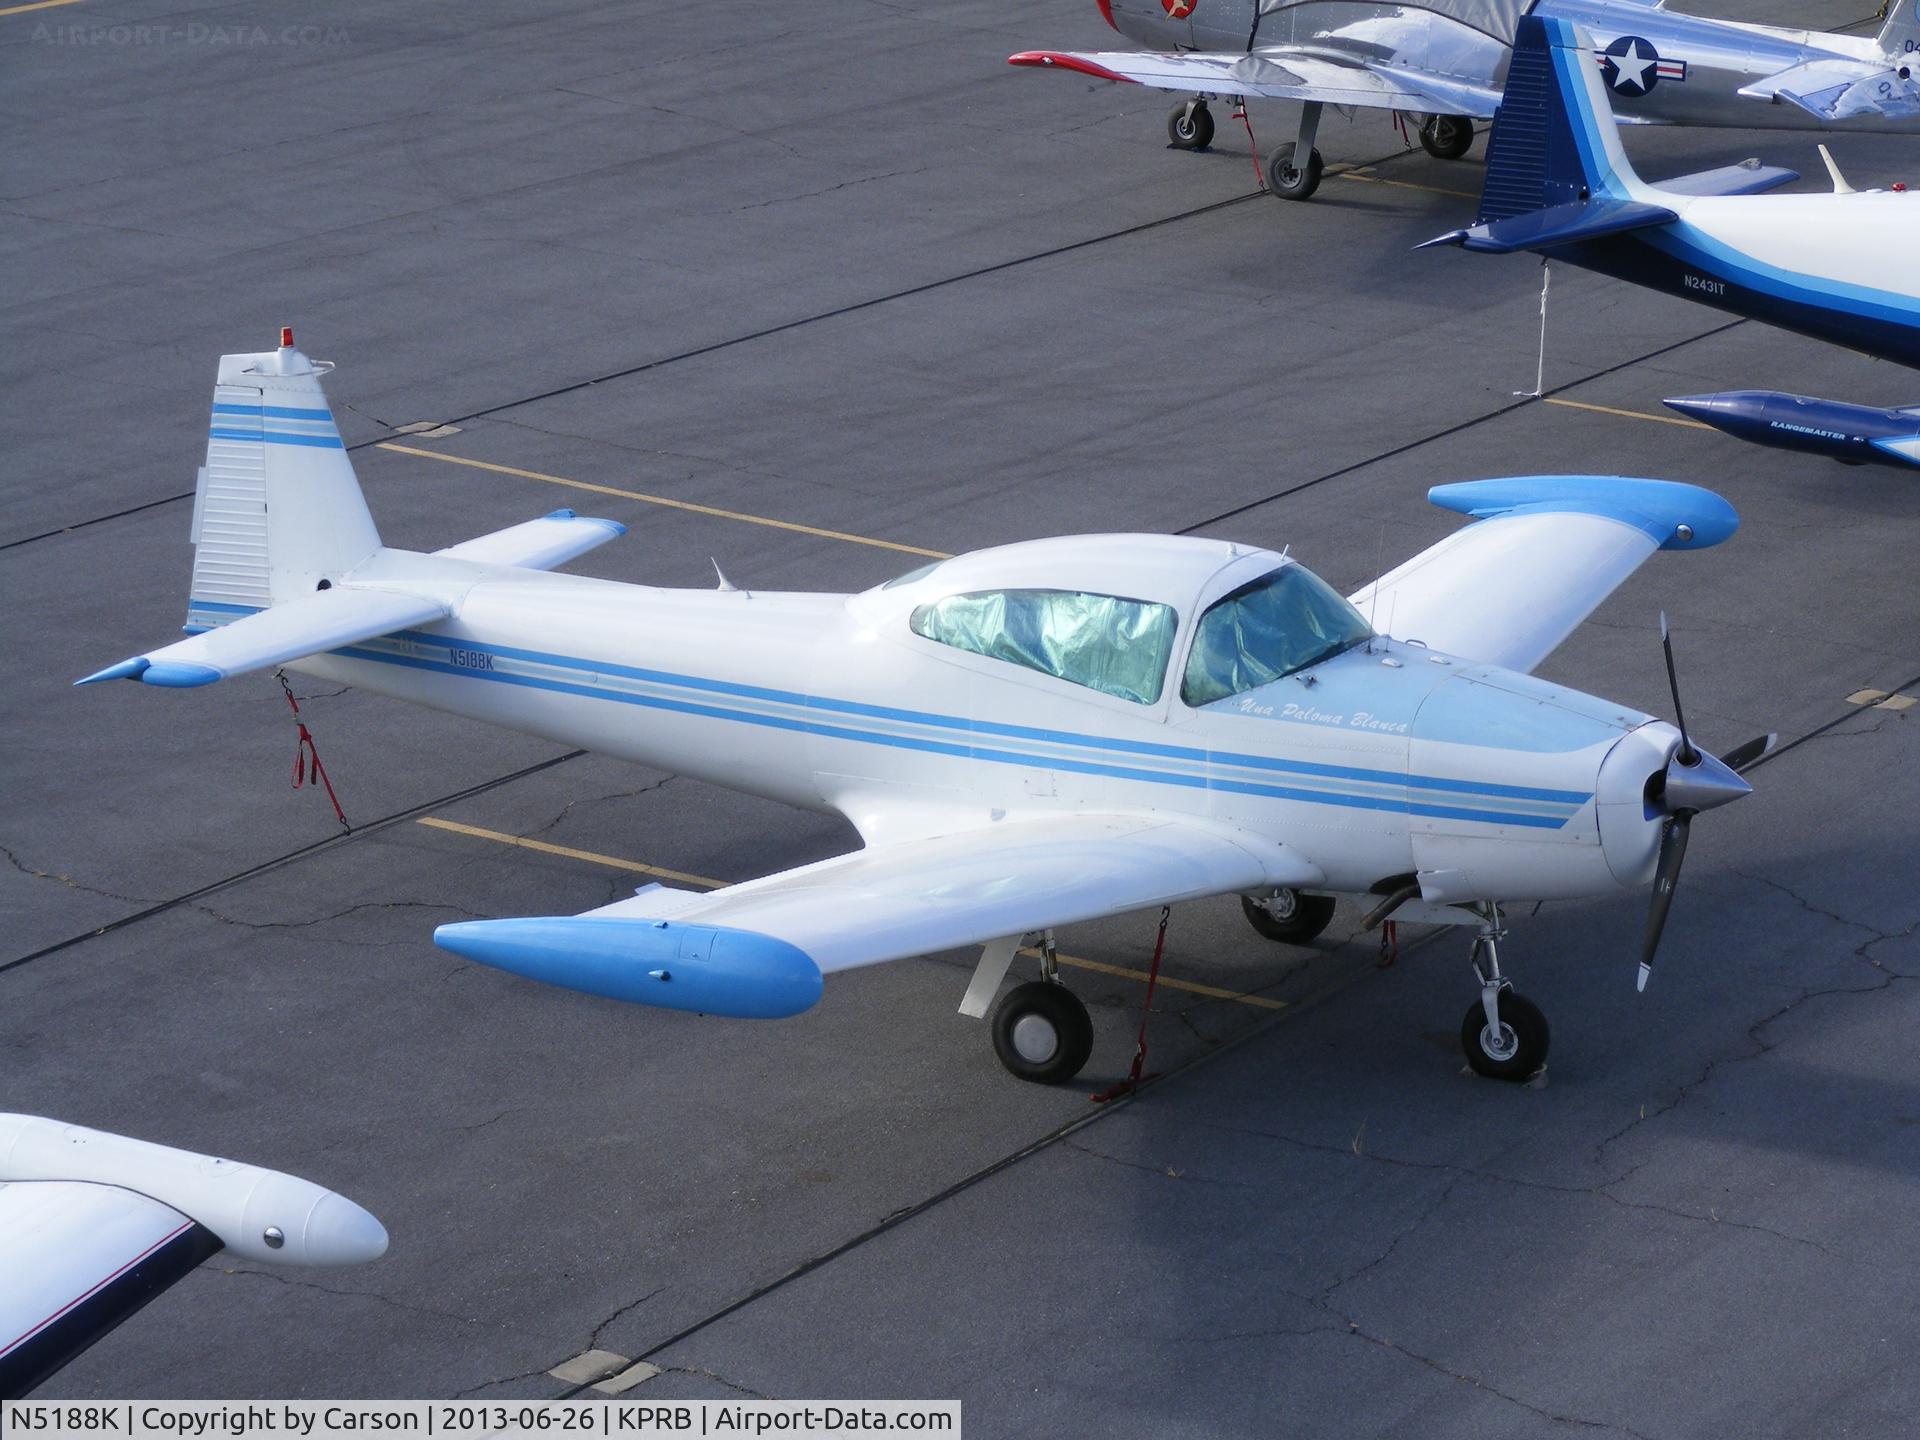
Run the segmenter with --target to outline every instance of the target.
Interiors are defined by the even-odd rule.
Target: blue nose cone
[[[823,989],[822,972],[806,953],[782,939],[750,931],[637,918],[578,916],[517,918],[448,924],[436,928],[434,942],[447,950],[486,965],[573,990],[650,1006],[742,1018],[782,1018],[804,1012],[818,1001]]]

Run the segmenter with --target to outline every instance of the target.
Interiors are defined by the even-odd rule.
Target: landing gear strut
[[[1303,105],[1297,141],[1277,147],[1268,165],[1269,188],[1277,198],[1305,201],[1315,193],[1322,177],[1322,160],[1314,145],[1323,102],[1308,101]],[[1301,156],[1305,159],[1296,164],[1296,156]]]
[[[1429,116],[1419,129],[1419,138],[1424,149],[1435,158],[1450,160],[1464,156],[1471,147],[1474,135],[1471,121],[1463,117],[1444,115]]]
[[[1479,1074],[1492,1078],[1524,1082],[1543,1067],[1551,1038],[1543,1012],[1515,991],[1500,970],[1496,945],[1505,934],[1498,907],[1488,901],[1481,907],[1482,923],[1469,957],[1480,983],[1480,998],[1465,1014],[1460,1035],[1469,1066]]]
[[[1168,137],[1173,148],[1195,151],[1206,150],[1215,134],[1215,125],[1205,98],[1195,98],[1175,107],[1169,114],[1167,122]]]

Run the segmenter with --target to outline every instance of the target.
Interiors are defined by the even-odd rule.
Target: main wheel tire
[[[1420,127],[1419,136],[1423,148],[1435,158],[1450,160],[1461,158],[1471,147],[1475,135],[1471,122],[1463,117],[1437,115],[1431,117]]]
[[[1268,178],[1271,192],[1279,198],[1291,200],[1306,200],[1314,194],[1320,184],[1323,170],[1322,159],[1317,149],[1310,151],[1305,168],[1296,167],[1294,163],[1295,143],[1290,142],[1279,147],[1274,153],[1268,165]]]
[[[1543,1067],[1551,1039],[1546,1017],[1533,1003],[1509,988],[1501,990],[1497,1004],[1501,1033],[1496,1037],[1488,1031],[1483,1003],[1476,1000],[1463,1019],[1460,1038],[1470,1067],[1483,1076],[1517,1082],[1528,1079]]]
[[[1304,894],[1290,889],[1277,889],[1270,896],[1258,899],[1243,894],[1241,901],[1246,918],[1256,931],[1266,938],[1280,943],[1305,944],[1320,935],[1332,920],[1337,902],[1330,896]]]
[[[1215,133],[1215,125],[1208,106],[1202,102],[1190,105],[1184,104],[1175,107],[1168,115],[1167,132],[1172,147],[1192,151],[1201,151],[1208,147]]]
[[[1084,1004],[1062,984],[1037,980],[1015,987],[999,1002],[992,1016],[991,1029],[995,1051],[1006,1069],[1019,1078],[1042,1084],[1056,1084],[1069,1080],[1083,1068],[1090,1057],[1093,1041],[1093,1026]]]

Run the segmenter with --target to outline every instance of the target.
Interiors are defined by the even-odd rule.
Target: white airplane
[[[1545,1060],[1548,1027],[1499,970],[1500,903],[1614,894],[1658,880],[1639,971],[1644,986],[1694,814],[1749,793],[1735,770],[1765,751],[1758,740],[1717,761],[1670,723],[1526,674],[1655,549],[1703,549],[1733,534],[1738,516],[1717,494],[1684,484],[1604,477],[1530,477],[1437,486],[1429,499],[1478,520],[1347,599],[1286,554],[1215,540],[1142,535],[1042,539],[945,559],[858,595],[678,590],[540,573],[623,532],[621,525],[559,512],[427,555],[383,547],[333,423],[315,365],[283,333],[278,351],[222,357],[195,511],[189,637],[87,676],[182,688],[279,665],[848,819],[865,843],[858,852],[704,894],[653,886],[583,915],[444,924],[436,942],[480,962],[577,990],[667,1008],[745,1017],[791,1016],[819,1000],[827,972],[982,943],[962,1012],[985,1015],[1024,936],[1041,936],[1043,979],[1011,989],[994,1011],[994,1047],[1015,1075],[1052,1082],[1075,1075],[1090,1055],[1092,1025],[1050,960],[1054,927],[1214,895],[1239,893],[1264,934],[1305,941],[1327,925],[1336,893],[1373,897],[1373,916],[1476,926],[1477,997],[1461,1027],[1469,1061],[1485,1074],[1524,1079]]]
[[[224,1249],[242,1259],[269,1264],[336,1266],[373,1261],[385,1252],[389,1237],[375,1217],[345,1197],[284,1173],[33,1116],[0,1113],[0,1399],[20,1398],[212,1255]]]

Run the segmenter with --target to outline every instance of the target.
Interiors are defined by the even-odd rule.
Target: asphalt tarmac
[[[357,1271],[269,1271],[217,1256],[43,1388],[58,1396],[562,1396],[580,1387],[549,1372],[590,1351],[659,1368],[632,1396],[960,1397],[970,1435],[1911,1436],[1920,1425],[1920,939],[1919,592],[1920,480],[1744,446],[1662,410],[1667,394],[1773,387],[1880,405],[1920,400],[1916,374],[1563,268],[1553,271],[1542,400],[1533,400],[1540,265],[1411,246],[1471,218],[1483,166],[1410,152],[1380,114],[1327,118],[1321,195],[1304,206],[1257,195],[1246,133],[1224,124],[1209,154],[1165,149],[1163,95],[1003,65],[1014,49],[1109,45],[1093,5],[209,4],[86,1],[0,10],[3,454],[0,1105],[286,1168],[356,1198],[390,1228],[390,1255]],[[842,824],[352,692],[298,688],[354,832],[288,779],[294,729],[270,676],[180,693],[69,682],[173,634],[186,596],[190,495],[217,356],[270,347],[282,323],[337,368],[327,389],[387,543],[432,549],[569,504],[631,527],[576,568],[651,583],[828,589],[868,586],[940,552],[1076,530],[1181,530],[1282,547],[1347,590],[1453,529],[1425,487],[1478,476],[1596,470],[1712,485],[1744,516],[1720,549],[1655,557],[1542,667],[1548,677],[1666,714],[1656,615],[1671,615],[1690,724],[1710,749],[1781,731],[1748,801],[1700,820],[1654,984],[1634,994],[1640,898],[1517,912],[1502,959],[1555,1027],[1546,1075],[1520,1088],[1464,1074],[1456,1032],[1474,993],[1462,934],[1406,930],[1390,967],[1350,905],[1311,948],[1261,941],[1230,899],[1178,908],[1148,1035],[1156,1083],[1124,1103],[1088,1104],[1131,1060],[1155,929],[1149,913],[1062,934],[1099,1037],[1081,1082],[1052,1090],[1013,1081],[957,1006],[971,957],[951,954],[840,976],[805,1017],[757,1025],[617,1006],[463,963],[429,943],[442,920],[586,909],[666,869],[733,882],[855,844]],[[1635,130],[1627,145],[1649,179],[1759,155],[1821,176],[1810,134]],[[1842,135],[1829,143],[1856,186],[1915,179],[1916,140]],[[1705,0],[1730,17],[1831,25],[1859,20],[1862,3]],[[1290,106],[1254,114],[1262,146],[1288,138]]]

